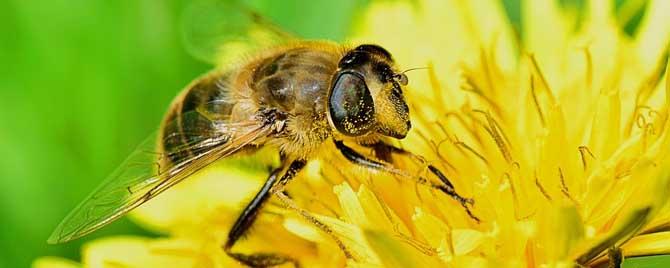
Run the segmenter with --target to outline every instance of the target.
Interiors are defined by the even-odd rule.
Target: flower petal
[[[333,189],[334,193],[337,195],[340,202],[340,207],[342,208],[344,215],[344,220],[359,226],[366,227],[371,226],[363,209],[356,195],[347,182],[342,183],[342,184],[334,186]]]
[[[577,263],[585,265],[595,260],[597,257],[602,255],[606,250],[623,242],[628,240],[636,234],[644,225],[649,220],[651,209],[648,207],[634,211],[621,220],[617,226],[608,232],[602,234],[594,239],[584,241],[579,245],[572,249],[569,259],[574,259]]]
[[[183,182],[139,207],[130,214],[133,219],[147,228],[160,232],[174,232],[176,228],[194,225],[206,220],[213,215],[225,215],[229,217],[228,221],[234,221],[234,216],[241,210],[240,206],[244,205],[245,201],[251,199],[260,188],[267,175],[266,171],[242,167],[227,160],[213,166],[205,168]]]
[[[31,268],[80,268],[81,265],[71,260],[60,257],[48,256],[44,256],[46,257],[41,257],[32,262]]]
[[[453,247],[455,255],[464,255],[469,253],[475,249],[483,242],[484,236],[481,232],[471,229],[452,229],[452,235]]]
[[[104,268],[114,265],[122,267],[192,267],[198,263],[198,256],[170,253],[163,253],[155,247],[151,239],[127,236],[129,237],[114,237],[97,240],[85,245],[83,249],[82,260],[86,267],[95,268]],[[188,252],[197,247],[186,247]],[[171,249],[177,252],[178,249]]]
[[[385,266],[388,267],[440,267],[445,265],[435,256],[427,256],[423,254],[416,249],[391,237],[387,233],[369,230],[365,230],[364,234],[371,247]]]
[[[650,0],[647,6],[646,14],[642,21],[638,30],[636,42],[639,56],[642,61],[642,66],[648,68],[645,72],[651,72],[657,62],[667,50],[670,39],[670,24],[666,22],[670,21],[670,2],[663,0]]]
[[[653,255],[670,254],[670,232],[659,232],[661,233],[656,233],[637,236],[633,238],[621,247],[623,253],[626,257],[645,256]]]
[[[359,226],[352,224],[330,217],[316,215],[317,219],[332,229],[333,233],[338,237],[353,255],[354,259],[358,262],[376,264],[381,264],[380,259],[370,247],[365,239],[362,229]]]
[[[575,206],[563,206],[561,207],[547,207],[537,216],[538,220],[538,236],[536,242],[539,248],[535,251],[540,253],[544,263],[551,263],[566,259],[571,250],[581,242],[585,236],[585,232],[582,220]]]
[[[422,209],[417,207],[412,217],[414,223],[418,232],[428,243],[431,247],[436,248],[441,247],[444,242],[448,237],[446,236],[450,234],[450,231],[447,225],[436,217],[426,212]],[[450,247],[446,251],[453,251]]]

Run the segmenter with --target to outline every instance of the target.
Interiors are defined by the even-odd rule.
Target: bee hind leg
[[[413,179],[417,182],[441,191],[460,203],[465,210],[469,217],[478,222],[481,220],[473,214],[469,206],[474,204],[474,200],[470,198],[466,198],[457,193],[453,185],[450,181],[440,170],[430,163],[426,163],[429,169],[442,183],[435,183],[422,177],[412,176],[396,168],[390,164],[370,159],[352,149],[344,144],[342,141],[334,140],[337,149],[352,163],[376,170],[380,170],[407,178]],[[419,159],[424,162],[423,158],[405,150],[382,142],[369,145],[365,145],[374,148],[376,156],[387,162],[391,162],[391,154],[399,154],[413,157]]]
[[[284,168],[278,168],[273,171],[261,189],[249,204],[245,208],[242,213],[237,219],[229,233],[228,238],[223,247],[225,253],[229,256],[246,265],[253,267],[264,267],[280,265],[289,262],[293,263],[294,267],[299,267],[299,263],[294,259],[288,256],[271,253],[258,253],[248,254],[233,252],[232,248],[237,241],[247,232],[257,217],[259,212],[263,205],[270,198],[270,190],[278,181],[277,176]],[[287,172],[282,178],[286,177],[290,172]]]

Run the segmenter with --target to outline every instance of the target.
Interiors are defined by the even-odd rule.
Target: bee
[[[409,152],[388,143],[393,139],[403,139],[411,129],[409,110],[402,88],[408,83],[408,78],[397,66],[390,52],[376,44],[364,44],[351,47],[324,41],[300,41],[266,50],[237,65],[212,71],[197,79],[185,88],[172,102],[157,134],[144,143],[86,199],[70,213],[56,229],[48,241],[52,243],[66,242],[88,234],[108,224],[216,161],[236,155],[253,153],[265,147],[277,147],[281,161],[280,166],[272,171],[259,191],[238,217],[222,247],[229,256],[249,266],[270,266],[295,261],[291,257],[277,254],[244,254],[233,251],[233,246],[250,227],[271,195],[275,195],[290,208],[300,210],[282,190],[324,146],[333,146],[348,160],[363,167],[402,176],[417,178],[418,182],[442,191],[458,201],[475,220],[469,208],[473,201],[458,194],[446,176],[433,165],[427,164],[429,169],[441,182],[436,183],[421,177],[411,176],[392,165],[389,155],[397,154],[413,155]],[[376,157],[368,156],[353,149],[348,144],[362,145],[373,149]],[[300,214],[327,233],[332,233],[327,226],[305,212]],[[352,256],[343,244],[333,236],[348,258]]]

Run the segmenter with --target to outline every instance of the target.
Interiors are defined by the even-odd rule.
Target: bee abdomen
[[[174,101],[165,117],[161,130],[161,138],[158,145],[160,151],[164,153],[163,163],[169,166],[183,161],[210,148],[199,146],[205,138],[220,136],[220,131],[214,123],[229,119],[235,102],[231,97],[227,83],[230,74],[214,73],[198,79],[188,87]]]

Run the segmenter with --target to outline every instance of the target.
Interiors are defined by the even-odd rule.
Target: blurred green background
[[[180,15],[189,1],[167,0],[132,0],[110,1],[62,0],[40,1],[0,0],[0,162],[0,267],[28,267],[34,258],[45,255],[56,255],[77,259],[81,245],[87,241],[111,234],[133,234],[151,235],[124,219],[80,240],[61,245],[47,245],[45,241],[58,222],[91,190],[144,138],[156,128],[170,101],[182,87],[212,67],[196,60],[185,51],[180,34]],[[305,38],[343,39],[355,18],[368,1],[345,0],[279,1],[253,0],[248,4],[281,26]],[[519,0],[505,0],[505,7],[516,28],[520,33]],[[657,267],[652,265],[670,265],[666,258],[657,257],[632,263],[631,267]],[[559,0],[567,8],[583,9],[583,0]],[[636,23],[643,14],[638,12],[629,24],[622,25],[628,33],[634,32]],[[619,0],[617,9],[626,1]]]
[[[0,153],[0,216],[0,267],[28,267],[34,258],[44,255],[58,255],[77,259],[82,243],[105,235],[132,233],[150,236],[125,218],[85,238],[61,245],[48,245],[44,242],[58,222],[125,158],[137,144],[156,129],[172,98],[192,80],[212,67],[196,60],[185,51],[181,38],[180,15],[190,1],[166,0],[134,0],[112,1],[62,0],[38,1],[8,0],[0,2]],[[308,38],[343,39],[355,10],[365,3],[353,1],[322,1],[249,1],[251,6],[288,29]]]

